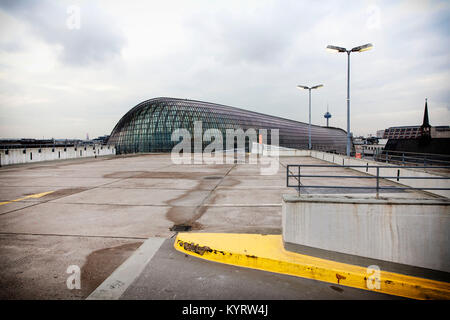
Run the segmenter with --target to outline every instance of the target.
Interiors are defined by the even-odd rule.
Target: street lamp
[[[312,148],[311,141],[311,90],[313,89],[317,89],[324,86],[321,84],[319,85],[318,85],[311,87],[299,85],[297,86],[300,90],[301,89],[309,90],[309,126],[308,131],[309,141],[308,145],[310,150]]]
[[[350,50],[341,47],[329,45],[327,46],[327,50],[335,52],[346,52],[348,56],[347,85],[347,145],[346,152],[347,156],[350,156],[351,143],[350,126],[350,52],[361,52],[369,50],[374,46],[370,43],[356,47],[355,47]]]

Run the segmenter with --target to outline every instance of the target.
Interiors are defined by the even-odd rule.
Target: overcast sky
[[[139,1],[36,1],[0,0],[0,138],[83,138],[109,134],[114,126],[129,109],[144,100],[160,96],[194,99],[223,104],[306,122],[308,118],[308,93],[295,88],[299,85],[325,84],[323,88],[312,92],[312,124],[325,125],[324,114],[328,105],[332,115],[330,125],[346,129],[346,54],[325,51],[328,43],[349,48],[370,42],[374,44],[373,50],[351,54],[351,128],[355,135],[366,135],[394,125],[416,125],[422,122],[424,101],[427,96],[431,125],[450,125],[450,65],[449,42],[450,1],[242,1],[225,0]]]

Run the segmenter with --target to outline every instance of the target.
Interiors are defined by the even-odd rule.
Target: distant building
[[[104,145],[107,144],[109,137],[109,135],[103,135],[105,136],[100,136],[91,140],[95,143],[99,143]]]
[[[419,137],[420,135],[420,126],[399,126],[395,127],[391,127],[387,129],[385,129],[383,137],[385,139],[414,139]]]
[[[387,152],[395,151],[396,152],[425,153],[431,154],[438,155],[445,155],[450,154],[450,126],[431,126],[429,122],[427,101],[426,100],[422,125],[413,126],[391,127],[385,130],[384,136],[388,141],[384,149]]]
[[[381,139],[377,137],[369,137],[365,138],[361,137],[360,138],[354,139],[355,153],[359,153],[363,156],[361,157],[371,156],[375,156],[379,154],[383,151],[385,146],[387,142],[387,139]]]
[[[434,138],[450,138],[450,126],[434,126],[436,127],[431,127],[431,137]]]
[[[450,126],[434,126],[434,127],[429,124],[427,101],[426,100],[425,105],[424,116],[422,125],[408,126],[400,126],[392,127],[385,129],[382,138],[387,139],[415,139],[419,138],[423,136],[428,136],[432,138],[450,138]],[[379,132],[382,130],[377,131],[377,136],[379,136]]]
[[[0,149],[16,149],[36,147],[44,147],[65,146],[74,146],[83,142],[78,139],[42,139],[24,138],[21,139],[0,139]]]
[[[377,130],[376,133],[376,137],[379,138],[383,139],[384,138],[384,134],[385,130]]]

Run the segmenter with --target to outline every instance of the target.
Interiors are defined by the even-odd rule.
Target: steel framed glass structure
[[[209,128],[221,130],[225,149],[225,129],[241,129],[245,130],[252,128],[256,130],[268,129],[268,143],[270,143],[270,129],[279,129],[279,145],[283,147],[302,149],[308,147],[308,124],[278,117],[245,110],[238,108],[217,104],[199,101],[162,97],[147,100],[135,106],[122,117],[112,131],[108,143],[115,145],[118,154],[127,153],[150,152],[170,152],[179,141],[171,141],[172,132],[179,128],[185,128],[193,135],[194,121],[202,121],[202,128],[203,132]],[[346,146],[346,132],[338,128],[316,126],[312,125],[312,148],[316,149],[344,153]],[[203,142],[203,148],[211,142]]]

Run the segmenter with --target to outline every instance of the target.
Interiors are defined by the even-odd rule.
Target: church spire
[[[431,127],[429,123],[428,111],[427,102],[427,98],[425,101],[425,108],[424,112],[423,123],[420,128],[421,137],[424,139],[428,139],[431,138]]]
[[[422,127],[426,127],[430,128],[431,127],[429,123],[428,111],[427,102],[427,97],[425,100],[425,107],[423,121]]]

